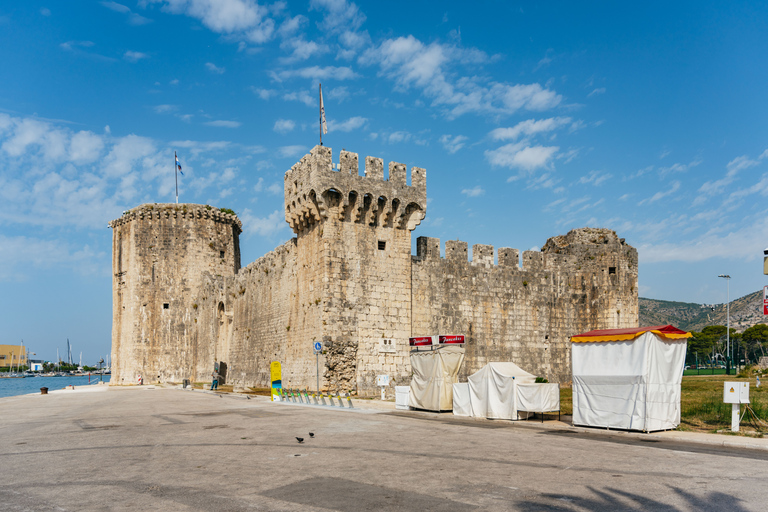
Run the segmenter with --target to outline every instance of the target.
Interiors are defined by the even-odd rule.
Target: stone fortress
[[[324,350],[320,358],[320,388],[369,395],[376,393],[376,375],[387,374],[395,385],[410,383],[409,336],[464,333],[467,340],[463,375],[471,374],[490,361],[512,361],[532,373],[560,383],[570,382],[570,335],[591,330],[638,326],[637,251],[609,229],[582,228],[549,239],[540,251],[523,251],[513,249],[474,244],[469,262],[467,242],[447,241],[442,257],[440,239],[418,237],[416,256],[411,253],[411,233],[426,215],[426,170],[412,166],[408,185],[406,166],[390,162],[386,179],[382,159],[366,157],[363,176],[359,175],[358,154],[342,151],[334,165],[329,147],[317,146],[285,173],[285,219],[297,236],[244,268],[240,264],[239,236],[242,224],[236,216],[202,204],[144,204],[108,224],[113,230],[113,290],[112,385],[134,384],[140,374],[146,382],[208,381],[215,364],[220,364],[227,382],[237,387],[270,387],[270,362],[281,361],[283,386],[315,389],[316,361],[311,342],[322,341]]]

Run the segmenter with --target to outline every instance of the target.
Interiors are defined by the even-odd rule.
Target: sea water
[[[39,394],[42,387],[47,387],[51,391],[64,388],[69,385],[80,386],[85,386],[89,385],[89,378],[91,385],[97,385],[102,376],[91,374],[90,379],[88,375],[80,376],[44,377],[6,378],[0,378],[0,398],[5,397],[34,393]],[[103,382],[109,382],[110,375],[103,375]]]

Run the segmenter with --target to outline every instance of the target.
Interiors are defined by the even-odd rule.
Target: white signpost
[[[389,387],[390,379],[389,375],[377,375],[377,386],[381,387],[381,400],[385,400],[386,395],[385,394],[385,390],[388,385]]]
[[[750,403],[749,398],[749,382],[726,382],[724,384],[724,403],[732,403],[732,418],[731,431],[735,432],[739,432],[740,414],[740,404],[744,403],[746,404]]]
[[[316,392],[318,393],[320,392],[319,385],[319,356],[322,351],[322,342],[314,341],[313,344],[313,350],[316,356],[316,386],[317,384]]]

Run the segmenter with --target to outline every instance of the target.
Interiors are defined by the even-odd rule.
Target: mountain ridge
[[[708,325],[727,325],[727,304],[702,304],[660,300],[639,297],[639,326],[665,325],[670,324],[687,331],[700,331]],[[768,316],[763,315],[763,291],[760,290],[730,301],[730,313],[731,327],[738,332],[742,332],[747,328],[760,323],[768,324]]]

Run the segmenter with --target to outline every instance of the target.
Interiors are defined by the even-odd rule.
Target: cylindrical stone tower
[[[145,204],[128,211],[108,225],[113,229],[113,284],[112,385],[136,384],[139,374],[146,383],[154,382],[179,381],[199,373],[198,366],[209,366],[207,354],[215,340],[198,339],[197,331],[191,323],[205,275],[229,277],[235,275],[240,267],[239,236],[242,224],[237,217],[210,206],[190,204]]]

